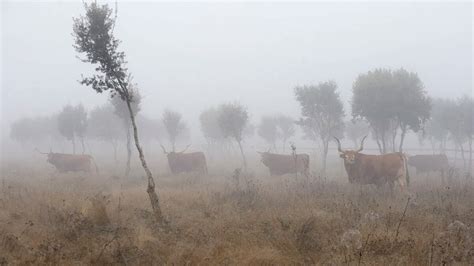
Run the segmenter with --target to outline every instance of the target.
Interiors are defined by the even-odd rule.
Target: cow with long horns
[[[206,159],[204,153],[200,152],[184,153],[190,145],[187,146],[183,151],[179,152],[172,151],[168,153],[165,148],[161,145],[163,151],[167,156],[168,162],[170,169],[173,174],[177,174],[183,172],[197,172],[203,174],[208,174]]]
[[[367,136],[365,136],[361,142],[360,148],[357,150],[341,150],[341,144],[338,138],[334,137],[338,145],[338,150],[341,158],[344,159],[344,164],[348,177],[350,183],[364,184],[373,184],[379,187],[388,184],[392,189],[395,182],[397,181],[403,191],[409,183],[409,175],[407,167],[407,161],[406,156],[402,153],[394,153],[379,155],[369,155],[360,153],[363,149],[364,142]]]
[[[261,156],[261,161],[264,165],[268,167],[271,176],[277,175],[277,176],[294,173],[298,172],[307,176],[309,175],[309,154],[296,154],[296,156],[290,155],[276,154],[268,152],[258,152]]]
[[[91,155],[83,154],[82,155],[70,154],[54,153],[51,151],[48,153],[44,153],[37,150],[39,153],[47,155],[47,162],[53,165],[58,171],[62,173],[69,172],[84,172],[91,173],[91,164],[93,163],[95,167],[96,173],[98,173],[98,168],[92,156]]]

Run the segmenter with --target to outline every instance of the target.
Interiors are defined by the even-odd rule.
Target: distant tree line
[[[329,144],[333,136],[340,138],[345,137],[357,147],[362,137],[370,134],[377,144],[380,153],[403,151],[404,140],[408,131],[416,132],[422,145],[428,142],[434,153],[446,153],[447,143],[451,141],[457,156],[458,150],[466,168],[472,167],[473,111],[474,105],[472,97],[465,96],[455,100],[449,99],[431,99],[427,94],[418,76],[403,69],[396,70],[378,69],[359,75],[354,83],[351,104],[351,119],[345,121],[346,114],[334,81],[321,82],[315,85],[296,86],[294,90],[295,97],[301,108],[301,115],[299,119],[280,114],[262,116],[255,130],[251,122],[246,107],[237,103],[229,103],[204,110],[199,117],[201,131],[206,141],[209,155],[216,151],[227,152],[234,142],[242,155],[242,165],[247,165],[242,143],[256,131],[268,146],[268,150],[285,153],[289,138],[294,138],[297,126],[301,128],[305,138],[321,145],[321,172],[325,171]],[[126,175],[130,173],[131,143],[131,125],[126,104],[119,98],[112,98],[107,104],[94,108],[89,112],[80,104],[75,106],[67,105],[58,113],[47,117],[23,118],[16,121],[11,125],[11,138],[23,144],[57,140],[61,138],[71,142],[72,153],[76,153],[76,142],[80,142],[82,147],[81,152],[85,152],[84,138],[110,143],[116,162],[119,143],[124,143],[127,151]],[[140,136],[146,142],[154,140],[161,142],[168,140],[172,151],[176,149],[177,142],[183,143],[190,140],[190,130],[180,113],[169,109],[165,110],[160,118],[151,119],[141,113],[141,95],[136,90],[132,108],[137,115],[137,124],[142,128]],[[465,151],[469,151],[469,157],[465,156]]]

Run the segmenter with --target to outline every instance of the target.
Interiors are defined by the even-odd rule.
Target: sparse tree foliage
[[[199,118],[200,122],[200,127],[203,135],[209,145],[213,145],[213,144],[221,142],[224,138],[223,134],[218,123],[218,119],[219,115],[218,110],[214,108],[210,108],[205,110],[201,113]]]
[[[66,105],[63,109],[58,116],[58,129],[62,136],[71,141],[73,149],[73,155],[76,151],[75,141],[77,136],[81,140],[82,146],[82,154],[85,150],[84,143],[84,137],[86,132],[87,124],[87,114],[83,106],[80,104],[76,106]]]
[[[346,122],[345,129],[346,137],[350,139],[353,143],[354,145],[354,149],[360,148],[359,147],[362,138],[367,135],[370,131],[369,126],[365,121],[361,120],[352,120]]]
[[[344,127],[343,119],[344,115],[343,105],[337,92],[337,86],[335,82],[329,81],[315,85],[296,87],[295,90],[296,99],[300,103],[302,116],[298,123],[303,129],[307,137],[314,141],[321,141],[323,147],[322,158],[322,173],[325,174],[326,170],[326,162],[329,142],[333,136],[340,136]]]
[[[112,15],[113,10],[106,5],[99,5],[95,2],[89,5],[84,3],[86,14],[74,19],[73,29],[74,43],[74,47],[78,53],[85,56],[81,61],[94,64],[96,74],[89,77],[82,78],[81,84],[92,87],[96,92],[101,93],[105,91],[110,91],[112,97],[117,96],[121,98],[127,105],[134,135],[135,144],[138,151],[140,160],[148,178],[148,186],[147,190],[157,223],[163,223],[163,218],[159,201],[158,194],[156,193],[154,180],[152,174],[147,165],[138,137],[138,130],[135,121],[135,116],[131,105],[135,101],[133,92],[129,83],[130,79],[130,75],[125,65],[126,64],[124,52],[118,50],[120,41],[114,37],[114,33],[115,19]]]
[[[172,147],[172,151],[175,152],[176,144],[177,139],[185,134],[187,130],[187,126],[186,125],[182,119],[182,115],[180,113],[170,110],[165,110],[162,117],[162,122],[164,126],[167,133],[168,138]]]
[[[464,166],[468,168],[468,172],[472,177],[472,145],[474,134],[474,101],[472,97],[468,96],[464,96],[458,100],[457,104],[459,109],[460,117],[460,129],[461,133],[467,141],[469,153],[468,164]]]
[[[293,137],[295,133],[295,122],[293,118],[286,116],[282,115],[278,115],[280,116],[277,116],[277,126],[279,131],[279,135],[282,141],[283,145],[283,152],[285,151],[286,145],[287,142],[289,138]]]
[[[420,131],[423,139],[427,139],[430,141],[434,154],[436,144],[439,144],[439,153],[445,153],[446,149],[446,144],[449,137],[449,133],[448,126],[450,117],[449,111],[450,107],[453,103],[450,101],[438,99],[434,99],[432,106],[431,118],[427,121],[425,125],[424,130]]]
[[[278,121],[276,117],[266,116],[262,117],[262,118],[257,130],[259,136],[263,138],[270,146],[271,147],[276,150],[276,142],[279,137],[280,137],[278,129]]]
[[[137,117],[137,125],[139,125],[141,130],[140,131],[140,139],[144,141],[145,142],[149,142],[154,140],[160,142],[162,141],[166,134],[164,127],[161,120],[159,119],[153,119],[146,116],[142,114],[138,114]]]
[[[430,98],[427,95],[423,85],[417,74],[409,72],[403,69],[399,69],[394,71],[387,69],[376,69],[365,74],[361,74],[356,80],[353,86],[352,115],[356,118],[363,118],[368,122],[372,129],[373,135],[379,147],[380,153],[386,153],[391,145],[392,151],[397,149],[395,142],[399,130],[400,132],[400,138],[398,150],[402,151],[405,136],[408,130],[419,131],[430,116],[431,104]]]
[[[115,109],[112,105],[108,104],[106,105],[94,108],[90,113],[89,120],[88,135],[93,138],[102,141],[110,143],[112,145],[114,153],[114,159],[117,163],[117,149],[119,140],[123,139],[124,135],[123,128],[123,124],[119,117],[114,113]]]
[[[218,110],[219,115],[218,120],[218,124],[222,132],[224,137],[228,137],[234,139],[237,143],[239,147],[241,154],[244,168],[247,168],[247,164],[245,156],[242,145],[244,134],[244,130],[248,127],[249,116],[247,111],[245,107],[237,103],[230,103],[221,105]]]

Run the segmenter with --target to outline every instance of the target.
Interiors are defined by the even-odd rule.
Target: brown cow
[[[46,161],[53,165],[58,171],[62,173],[67,172],[77,172],[81,171],[89,173],[91,172],[91,162],[94,163],[96,173],[98,173],[98,168],[92,156],[90,155],[82,155],[70,154],[54,153],[50,151],[49,153],[45,153],[39,152],[42,154],[47,154],[48,157]]]
[[[362,139],[360,148],[357,150],[342,150],[339,139],[335,138],[338,144],[338,150],[340,154],[340,157],[344,159],[344,164],[350,183],[367,184],[373,184],[379,187],[388,184],[392,190],[394,182],[397,181],[403,191],[409,183],[409,176],[407,166],[407,161],[406,156],[402,153],[394,153],[379,155],[368,155],[360,153],[363,149],[363,143],[367,136]]]
[[[415,167],[417,173],[426,173],[438,171],[441,173],[441,180],[444,184],[445,180],[444,179],[445,174],[449,169],[448,157],[444,154],[436,154],[434,155],[416,155],[408,157],[408,165]]]
[[[309,154],[297,154],[295,159],[294,155],[289,155],[275,154],[267,152],[258,152],[261,156],[261,161],[264,165],[268,167],[270,172],[271,176],[277,175],[281,175],[298,172],[303,174],[307,176],[309,175]]]
[[[177,174],[183,172],[198,172],[204,174],[208,174],[206,159],[203,152],[183,153],[190,146],[188,145],[183,151],[179,152],[167,152],[163,146],[161,146],[164,152],[167,156],[168,162],[170,169],[173,174]]]

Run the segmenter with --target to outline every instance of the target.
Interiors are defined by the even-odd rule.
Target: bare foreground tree
[[[94,64],[97,74],[82,79],[80,83],[87,86],[91,86],[96,92],[101,93],[105,91],[111,91],[111,97],[120,97],[127,105],[133,130],[135,144],[138,152],[140,161],[148,179],[147,193],[154,212],[155,219],[161,225],[164,221],[158,195],[155,189],[155,183],[152,174],[147,165],[138,137],[138,131],[132,106],[134,99],[131,92],[130,75],[126,66],[125,53],[118,50],[119,40],[114,37],[114,28],[116,17],[112,17],[113,11],[107,4],[99,6],[96,2],[89,4],[84,3],[86,14],[78,18],[74,18],[73,31],[73,35],[75,39],[75,43],[74,47],[79,54],[83,54],[87,57],[81,61]]]

